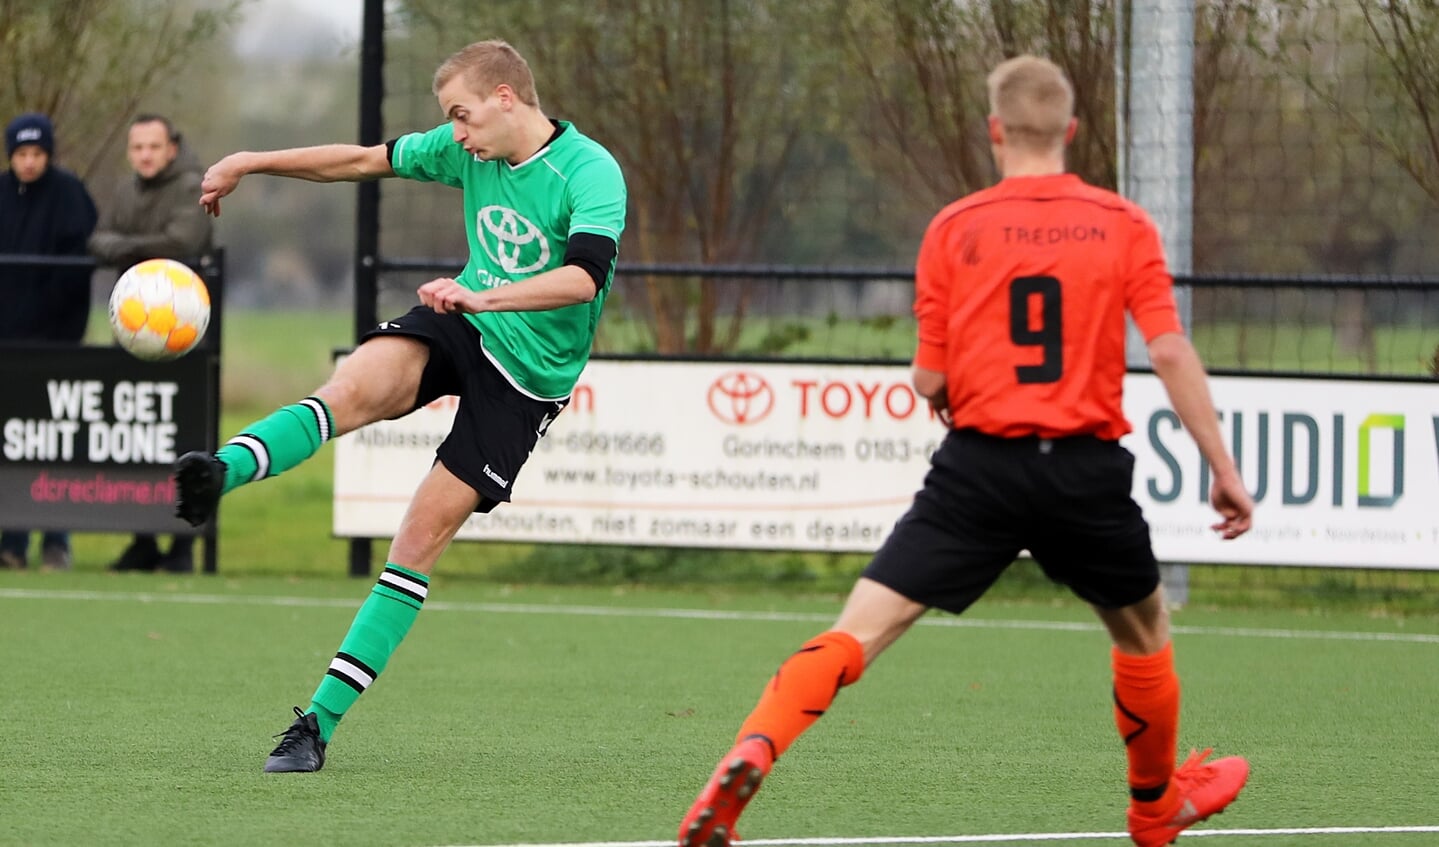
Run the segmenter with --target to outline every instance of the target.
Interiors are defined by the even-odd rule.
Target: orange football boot
[[[772,767],[773,756],[771,743],[763,736],[752,736],[741,741],[723,758],[680,825],[678,840],[680,847],[728,847],[739,838],[735,832],[735,824],[740,814]]]
[[[1138,847],[1161,847],[1174,843],[1184,829],[1224,810],[1237,796],[1245,785],[1249,772],[1248,762],[1243,757],[1231,756],[1204,763],[1212,749],[1192,753],[1187,760],[1176,769],[1170,781],[1180,800],[1175,810],[1165,815],[1151,817],[1137,813],[1132,805],[1128,813],[1128,828],[1131,838]]]

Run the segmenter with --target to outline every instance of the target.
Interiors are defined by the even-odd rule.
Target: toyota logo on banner
[[[772,411],[775,401],[774,391],[763,377],[753,372],[738,370],[724,373],[713,382],[708,390],[707,399],[710,410],[718,419],[729,424],[744,425],[755,423],[763,419]]]

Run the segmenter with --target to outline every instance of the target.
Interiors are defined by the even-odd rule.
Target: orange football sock
[[[1144,656],[1134,656],[1112,649],[1114,684],[1114,710],[1117,727],[1125,742],[1128,764],[1128,781],[1133,802],[1137,808],[1148,813],[1160,812],[1167,805],[1166,790],[1175,768],[1178,721],[1180,706],[1180,683],[1174,669],[1172,642],[1158,652]]]
[[[757,706],[744,722],[738,734],[738,740],[761,734],[771,742],[776,759],[827,710],[840,688],[858,681],[864,671],[864,652],[859,642],[846,632],[828,631],[810,640],[784,662],[768,684]]]

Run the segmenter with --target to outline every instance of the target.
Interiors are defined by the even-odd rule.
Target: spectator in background
[[[0,254],[34,254],[84,257],[86,240],[96,226],[97,208],[81,180],[73,173],[52,163],[56,137],[49,117],[35,112],[18,116],[5,127],[5,147],[10,168],[0,175]],[[0,309],[0,341],[34,341],[78,344],[83,338],[90,308],[90,267],[32,267],[0,266],[0,289],[5,307]],[[27,564],[30,530],[6,530],[0,533],[0,568],[25,568]],[[71,558],[68,532],[47,530],[42,537],[41,563],[45,568],[68,569]]]
[[[153,114],[140,114],[130,123],[126,155],[134,173],[123,179],[105,207],[97,230],[89,240],[89,251],[102,263],[123,270],[145,259],[162,258],[191,261],[210,251],[212,244],[212,221],[194,199],[199,192],[203,168],[168,118]],[[193,555],[194,536],[173,536],[169,550],[162,555],[155,535],[138,533],[110,568],[116,570],[191,572],[194,568]]]

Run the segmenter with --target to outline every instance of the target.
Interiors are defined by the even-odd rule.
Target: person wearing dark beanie
[[[14,118],[7,126],[5,136],[7,159],[12,157],[17,148],[29,144],[37,145],[47,156],[54,156],[54,130],[52,122],[46,115],[39,113],[27,113]]]
[[[0,254],[32,254],[64,256],[86,256],[86,243],[97,222],[97,208],[79,176],[54,164],[55,134],[51,119],[40,113],[27,113],[12,119],[4,129],[8,169],[0,174]],[[82,340],[90,310],[90,267],[25,267],[0,267],[0,289],[4,292],[6,308],[0,310],[0,341],[77,344]],[[30,531],[8,529],[0,533],[0,568],[26,568]],[[64,531],[49,531],[42,536],[42,564],[49,569],[66,569],[70,563],[69,536]]]

